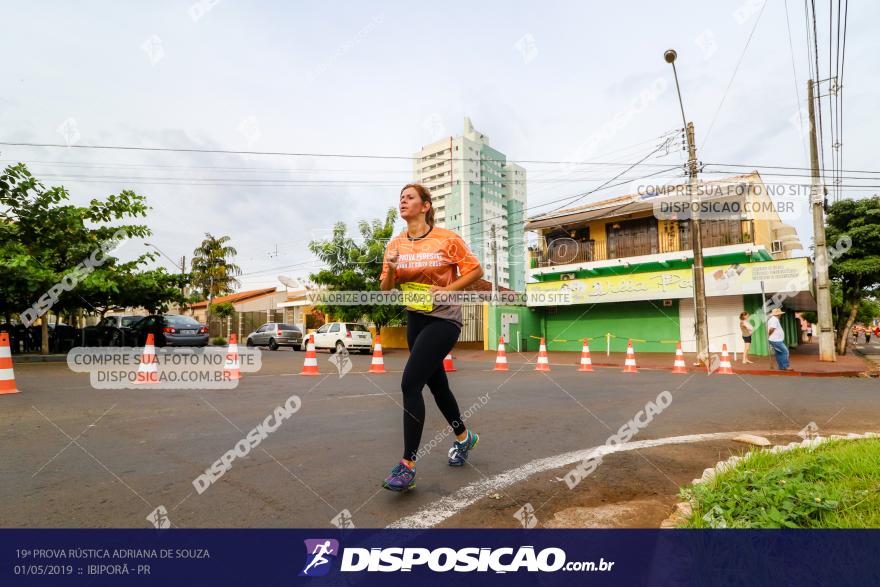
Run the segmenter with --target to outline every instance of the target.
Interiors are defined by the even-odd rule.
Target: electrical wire
[[[820,168],[824,170],[826,168],[824,154],[824,131],[821,96],[821,91],[818,86],[820,73],[818,42],[817,20],[815,8],[815,0],[810,0],[810,4],[812,8],[811,14],[812,28],[813,54],[815,62],[816,84],[816,89],[815,96],[818,121],[818,133]],[[822,172],[822,178],[824,184],[825,182],[825,174]]]
[[[792,66],[793,78],[796,96],[796,104],[801,130],[805,127],[804,123],[803,110],[800,100],[796,66],[789,15],[788,4],[788,0],[784,0],[784,4],[786,20],[788,39]],[[809,162],[805,140],[801,140],[801,144],[805,161]]]
[[[711,134],[720,112],[724,104],[729,91],[733,83],[746,54],[748,48],[766,7],[766,1],[762,5],[759,13],[747,39],[746,43],[725,90],[720,103],[717,108],[710,124],[707,132],[701,144],[700,149],[704,149],[707,142]]]
[[[216,149],[129,146],[115,145],[99,145],[19,142],[0,141],[0,146],[12,146],[38,148],[84,149],[161,152],[212,154],[267,156],[330,158],[357,159],[372,159],[414,161],[424,160],[422,158],[411,156],[355,154],[270,151],[248,151]],[[544,164],[579,166],[614,166],[625,167],[631,165],[631,162],[573,161],[558,161],[517,159],[507,159],[505,163]],[[453,161],[481,162],[487,160],[480,158],[453,157]],[[647,166],[653,165],[657,168],[663,164],[643,164]]]

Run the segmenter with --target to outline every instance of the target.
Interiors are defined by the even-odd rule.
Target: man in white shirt
[[[779,318],[784,312],[779,308],[772,309],[771,316],[767,322],[768,341],[776,356],[777,364],[780,370],[789,371],[793,371],[789,364],[789,351],[785,342],[785,336]]]

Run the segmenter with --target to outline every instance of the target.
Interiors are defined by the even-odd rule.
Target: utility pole
[[[700,212],[700,200],[698,196],[697,174],[698,170],[694,125],[686,121],[676,69],[674,63],[677,57],[677,53],[671,49],[665,52],[664,57],[667,63],[672,65],[681,112],[683,122],[685,126],[688,149],[688,168],[689,182],[688,186],[691,214],[691,241],[693,253],[693,278],[695,321],[695,333],[697,353],[697,360],[704,365],[708,365],[709,350],[704,272]]]
[[[693,262],[694,299],[695,315],[695,333],[697,345],[697,358],[700,363],[708,364],[709,347],[707,323],[707,312],[704,275],[703,254],[700,213],[700,202],[697,193],[698,189],[697,180],[697,165],[694,124],[687,122],[686,131],[688,147],[689,192],[691,207],[691,235],[694,261]]]
[[[181,258],[181,275],[182,279],[181,284],[181,292],[183,297],[186,298],[186,288],[185,283],[183,279],[186,273],[186,257],[184,254]]]
[[[817,298],[817,313],[819,332],[819,351],[820,361],[836,361],[829,277],[829,264],[825,231],[824,208],[824,189],[821,183],[819,165],[814,103],[814,80],[808,80],[808,89],[807,93],[810,128],[810,149],[812,176],[811,189],[811,201],[814,236],[814,264]]]
[[[491,237],[491,248],[493,259],[493,294],[497,292],[498,286],[498,266],[497,253],[496,232],[496,228],[495,224],[492,224],[490,229]]]

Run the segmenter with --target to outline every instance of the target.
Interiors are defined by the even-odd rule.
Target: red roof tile
[[[235,303],[251,299],[265,296],[276,292],[276,288],[272,287],[270,288],[266,288],[233,293],[228,295],[215,297],[211,300],[213,304],[229,302]],[[207,306],[207,301],[202,301],[191,304],[191,308],[201,308]]]

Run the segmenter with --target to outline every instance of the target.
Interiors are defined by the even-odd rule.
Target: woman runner
[[[456,436],[447,461],[450,466],[463,466],[479,440],[479,435],[469,430],[463,423],[457,402],[451,390],[442,362],[458,339],[462,324],[461,305],[420,305],[416,308],[407,307],[407,338],[410,355],[402,375],[404,449],[402,458],[382,484],[391,491],[405,491],[415,487],[416,460],[425,420],[425,405],[422,392],[426,383],[438,406]],[[418,285],[408,288],[406,284],[420,284],[430,287],[431,292],[462,290],[482,277],[483,271],[476,257],[471,253],[461,237],[454,232],[434,226],[434,211],[429,190],[420,184],[408,184],[400,191],[399,206],[400,217],[407,222],[407,229],[391,240],[386,248],[381,276],[381,290],[418,289]]]

